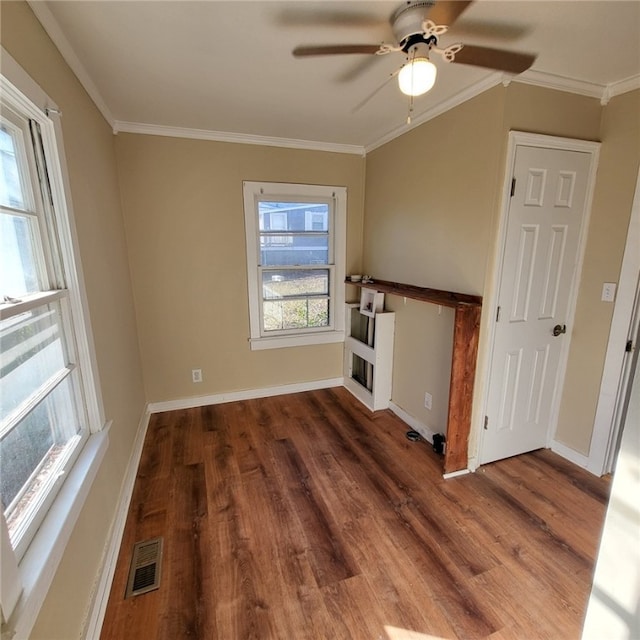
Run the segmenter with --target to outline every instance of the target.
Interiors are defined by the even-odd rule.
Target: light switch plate
[[[615,298],[616,287],[616,283],[604,283],[603,286],[601,300],[608,302],[613,302]]]

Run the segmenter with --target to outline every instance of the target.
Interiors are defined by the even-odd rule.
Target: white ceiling
[[[157,1],[56,0],[47,2],[33,1],[29,3],[95,101],[116,130],[142,130],[141,125],[212,132],[211,136],[264,136],[323,145],[354,145],[354,149],[371,147],[406,130],[408,98],[400,93],[394,80],[385,82],[404,60],[401,53],[378,56],[352,55],[297,59],[290,53],[296,45],[394,42],[388,20],[400,2],[362,0],[354,1]],[[600,98],[640,87],[640,0],[587,0],[477,0],[438,43],[442,48],[457,41],[539,54],[531,70],[519,77],[522,81],[557,87]],[[414,125],[503,80],[502,74],[460,64],[448,65],[432,55],[439,72],[435,88],[414,101]],[[363,106],[357,106],[383,85]]]

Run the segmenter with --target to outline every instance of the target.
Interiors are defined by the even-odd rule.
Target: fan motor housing
[[[391,22],[392,29],[395,37],[400,46],[404,48],[406,42],[411,36],[423,33],[423,24],[430,10],[435,4],[435,0],[418,0],[409,2],[402,6],[392,15]]]

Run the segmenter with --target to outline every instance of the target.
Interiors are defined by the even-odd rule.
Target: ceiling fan
[[[296,47],[293,51],[294,57],[352,54],[367,54],[384,55],[396,52],[404,53],[407,61],[391,77],[398,76],[399,90],[412,97],[422,95],[431,89],[435,84],[437,68],[429,59],[430,53],[438,53],[444,61],[488,68],[515,74],[523,72],[533,64],[536,55],[480,46],[457,43],[442,49],[438,47],[438,40],[453,24],[462,13],[472,4],[472,0],[409,0],[396,9],[389,20],[397,44],[359,44],[304,46]]]

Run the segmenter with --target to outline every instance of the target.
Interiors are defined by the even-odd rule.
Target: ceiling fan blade
[[[302,46],[296,47],[293,51],[294,57],[315,56],[345,54],[375,54],[380,50],[380,45],[321,45],[319,46]]]
[[[520,24],[504,24],[492,21],[475,20],[466,18],[455,25],[455,36],[464,40],[478,38],[488,38],[496,40],[509,41],[515,41],[524,37],[531,31],[531,27]]]
[[[388,85],[388,83],[396,77],[401,69],[398,69],[387,77],[385,81],[353,108],[351,112],[353,114],[360,110],[363,107]]]
[[[354,80],[364,74],[379,61],[380,56],[372,56],[360,57],[355,60],[351,59],[353,62],[353,66],[340,74],[336,79],[339,83],[346,83]]]
[[[340,9],[329,11],[326,6],[320,7],[288,6],[278,15],[278,21],[282,26],[291,27],[329,27],[333,28],[374,27],[384,27],[388,25],[388,19],[368,12],[360,11],[351,11]]]
[[[516,74],[521,73],[531,67],[536,58],[534,54],[528,54],[472,45],[464,45],[461,50],[455,53],[455,57],[452,62],[498,70]]]
[[[428,19],[432,21],[437,25],[444,25],[451,26],[457,19],[473,2],[473,0],[438,0],[428,13]]]

